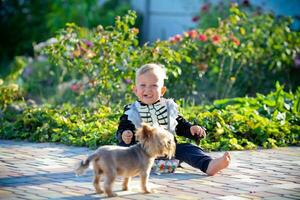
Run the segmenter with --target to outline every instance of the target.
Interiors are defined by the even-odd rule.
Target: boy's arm
[[[134,135],[135,133],[135,129],[136,129],[133,123],[129,120],[128,121],[128,116],[125,114],[123,114],[120,118],[118,129],[116,133],[116,138],[118,139],[119,143],[119,145],[125,146],[129,146],[133,144],[135,144],[135,136],[132,137],[132,140],[130,144],[125,144],[125,143],[122,139],[122,133],[127,130],[133,131],[132,132]]]
[[[194,139],[196,139],[195,136],[192,135],[190,129],[193,125],[194,124],[192,124],[181,116],[179,114],[177,118],[176,119],[176,120],[178,123],[175,130],[177,135],[179,136],[183,136],[187,138]]]

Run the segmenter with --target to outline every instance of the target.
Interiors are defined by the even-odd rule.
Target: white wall
[[[192,21],[193,16],[199,13],[201,6],[208,1],[202,0],[131,0],[131,3],[134,9],[143,14],[143,18],[144,18],[142,27],[143,39],[144,42],[148,41],[152,42],[158,39],[164,40],[176,34],[180,34],[196,25]],[[263,7],[264,10],[269,11],[274,11],[277,15],[300,16],[300,0],[248,0],[251,4]],[[293,25],[298,29],[300,29],[300,22],[299,21]],[[221,0],[210,0],[210,2],[215,3],[219,2]]]

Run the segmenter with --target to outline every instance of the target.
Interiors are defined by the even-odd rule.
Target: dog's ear
[[[148,124],[144,123],[142,123],[141,132],[141,136],[143,139],[147,139],[151,138],[153,134],[153,129],[155,129]]]

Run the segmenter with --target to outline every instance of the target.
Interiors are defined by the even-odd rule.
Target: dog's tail
[[[79,176],[79,175],[83,175],[88,168],[91,161],[95,159],[97,156],[98,158],[98,155],[96,151],[95,153],[94,153],[89,156],[88,157],[86,160],[82,160],[77,163],[76,162],[75,169],[75,171],[74,169],[76,175]]]

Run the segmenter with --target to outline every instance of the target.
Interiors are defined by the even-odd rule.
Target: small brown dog
[[[124,147],[108,145],[99,148],[84,161],[81,161],[76,168],[75,171],[77,175],[82,175],[92,161],[93,162],[94,176],[95,174],[93,184],[97,193],[103,193],[99,183],[101,175],[107,176],[104,182],[104,190],[108,197],[116,196],[116,194],[112,192],[112,185],[117,175],[124,177],[123,190],[128,190],[128,184],[133,176],[140,175],[141,179],[141,184],[142,190],[146,193],[151,193],[151,189],[147,186],[151,168],[156,157],[165,155],[170,158],[174,155],[176,144],[175,146],[174,136],[169,132],[162,128],[155,128],[143,123],[142,127],[137,130],[136,137],[139,142],[138,144],[128,147]]]

